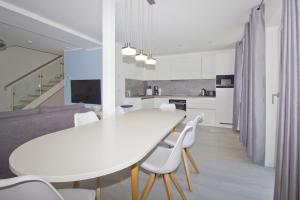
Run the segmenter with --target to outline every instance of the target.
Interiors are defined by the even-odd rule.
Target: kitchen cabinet
[[[194,109],[188,108],[187,109],[187,117],[185,121],[187,122],[192,120],[196,118],[195,117],[203,113],[204,114],[203,123],[202,121],[201,125],[209,126],[213,126],[215,125],[216,117],[215,118],[216,112],[215,114],[215,109],[207,109],[201,108],[203,109],[197,108],[192,108]]]
[[[165,104],[169,103],[169,98],[155,98],[154,101],[154,108],[161,108],[159,107],[163,104]]]
[[[204,118],[202,124],[203,125],[210,126],[214,126],[216,123],[216,102],[215,98],[188,98],[187,101],[187,115],[186,122],[192,120],[198,115],[202,113],[204,114]]]
[[[171,69],[171,79],[174,80],[194,79],[201,79],[201,56],[199,55],[179,55],[181,56],[177,56],[172,60]]]
[[[201,79],[215,79],[216,77],[216,54],[208,53],[203,55],[202,54],[201,67]]]
[[[133,110],[138,110],[142,108],[142,103],[141,98],[135,97],[136,98],[132,97],[128,97],[124,98],[124,99],[122,103],[122,105],[133,105]]]
[[[233,50],[228,50],[226,51],[217,53],[216,56],[216,75],[229,75],[234,74],[235,58],[235,51]]]
[[[200,79],[215,79],[216,73],[216,53],[197,53],[185,54],[170,56],[162,56],[157,58],[157,65],[154,67],[146,67],[144,71],[144,80],[177,80]]]
[[[145,109],[149,109],[154,108],[154,98],[147,98],[149,99],[144,99],[140,100],[142,101],[142,108]]]

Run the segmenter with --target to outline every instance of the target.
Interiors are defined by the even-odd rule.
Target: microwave
[[[234,75],[217,75],[216,78],[216,88],[234,88]]]

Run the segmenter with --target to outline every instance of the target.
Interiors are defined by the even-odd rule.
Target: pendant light
[[[135,48],[131,46],[131,45],[130,43],[126,43],[124,47],[122,47],[122,54],[126,56],[135,56],[137,52]]]
[[[151,53],[145,62],[145,64],[150,65],[156,65],[157,62],[156,59],[153,58],[152,55]]]
[[[149,31],[148,32],[150,33],[149,40],[150,41],[149,44],[150,52],[148,57],[146,61],[145,60],[145,64],[150,65],[156,65],[157,62],[156,59],[153,58],[151,48],[152,50],[152,46],[153,40],[152,42],[153,32],[153,9],[152,11],[153,7],[153,3],[152,6],[150,3],[150,8],[148,14],[149,27]]]
[[[143,53],[143,50],[140,50],[138,54],[135,56],[135,60],[138,62],[145,62],[147,59],[147,55]]]
[[[139,2],[138,7],[138,17],[140,28],[139,33],[140,31],[140,45],[141,49],[140,49],[138,54],[135,57],[136,62],[145,62],[146,61],[148,56],[146,55],[142,49],[144,48],[144,40],[143,42],[144,30],[144,2],[143,0],[141,5]]]
[[[126,0],[125,3],[125,14],[126,24],[127,26],[124,31],[125,34],[124,39],[128,41],[129,41],[129,37],[132,41],[132,30],[129,29],[132,29],[131,23],[132,21],[132,11],[133,13],[132,4],[132,0],[130,0],[130,2],[128,6],[128,0]],[[132,47],[130,42],[126,42],[124,46],[123,46],[121,51],[123,56],[135,56],[137,52],[136,53],[136,49],[133,46]],[[128,13],[128,12],[130,13],[130,18]],[[129,8],[127,7],[129,6]]]

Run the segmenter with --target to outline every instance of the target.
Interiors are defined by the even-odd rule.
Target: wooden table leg
[[[74,181],[73,184],[73,188],[79,188],[80,184],[80,181]]]
[[[138,185],[139,177],[139,166],[140,165],[136,164],[131,167],[131,179],[132,195],[132,200],[138,200],[139,194],[139,189]]]
[[[100,200],[100,177],[99,177],[97,178],[96,179],[96,200]]]

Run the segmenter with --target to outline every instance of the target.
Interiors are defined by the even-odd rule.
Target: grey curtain
[[[234,94],[233,121],[233,130],[235,131],[239,131],[240,111],[241,102],[242,84],[242,80],[243,60],[243,41],[236,43],[235,48],[235,77],[234,79],[235,83]]]
[[[265,96],[266,92],[265,81],[266,81],[265,72],[265,24],[264,17],[265,9],[263,4],[259,9],[258,6],[253,8],[250,17],[250,22],[246,25],[244,43],[243,75],[242,94],[240,124],[240,135],[242,143],[246,146],[248,154],[254,163],[264,165],[265,159],[265,146],[266,114],[266,100]]]
[[[300,188],[299,182],[300,148],[300,4],[299,0],[284,0],[283,24],[282,41],[282,63],[281,84],[279,116],[279,127],[278,138],[277,155],[276,172],[275,185],[274,200],[300,200],[299,192]]]

